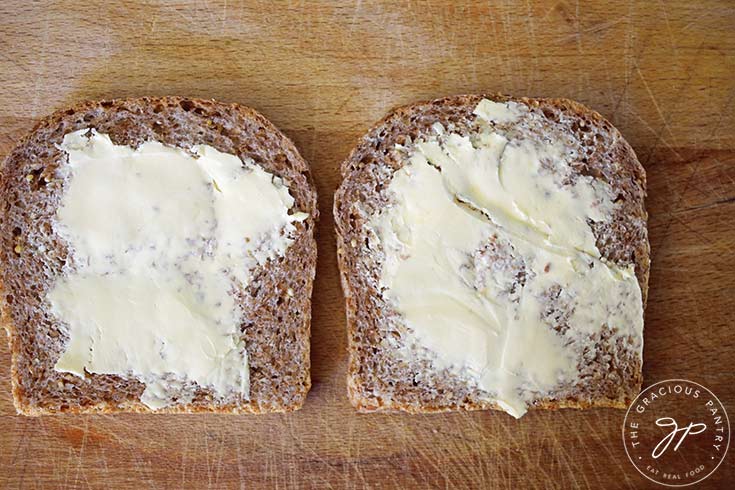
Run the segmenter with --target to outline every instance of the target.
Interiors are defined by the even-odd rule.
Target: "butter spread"
[[[528,112],[526,106],[515,102],[506,102],[504,103],[492,101],[487,99],[484,99],[479,102],[473,113],[485,121],[504,124],[514,122],[518,120],[524,112]]]
[[[497,404],[516,418],[524,414],[530,402],[575,379],[582,352],[574,349],[573,336],[590,336],[608,327],[642,340],[643,316],[641,291],[632,267],[619,267],[602,259],[589,223],[610,218],[614,197],[609,184],[573,173],[561,142],[509,136],[495,130],[494,123],[518,121],[528,111],[520,104],[483,101],[476,108],[479,130],[467,136],[447,132],[437,123],[432,137],[416,142],[409,150],[407,164],[395,173],[388,188],[392,203],[374,215],[369,224],[371,239],[379,241],[384,255],[379,283],[385,297],[404,318],[410,337],[433,356],[435,366],[465,375]],[[564,301],[563,320],[549,320],[549,307]],[[565,336],[554,329],[564,322]]]
[[[291,243],[296,221],[306,219],[306,213],[288,213],[295,203],[283,181],[251,162],[204,145],[195,145],[188,151],[149,140],[136,148],[113,144],[109,137],[92,130],[80,130],[66,135],[60,148],[68,154],[65,191],[56,216],[56,232],[69,243],[73,257],[74,271],[56,281],[46,297],[53,313],[69,327],[69,339],[55,369],[84,377],[84,372],[133,376],[147,385],[140,400],[153,409],[192,399],[194,384],[212,390],[221,400],[249,396],[249,374],[246,347],[240,338],[241,309],[232,293],[248,284],[252,268],[284,253]]]

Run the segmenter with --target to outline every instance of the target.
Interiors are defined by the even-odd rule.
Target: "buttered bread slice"
[[[620,133],[598,114],[572,101],[491,96],[457,96],[398,108],[367,133],[342,166],[343,181],[336,194],[334,209],[338,241],[338,255],[347,312],[350,352],[348,387],[351,402],[361,410],[399,409],[414,412],[495,408],[520,418],[529,408],[591,407],[596,406],[625,407],[639,391],[642,378],[643,318],[649,267],[649,248],[646,226],[644,170]]]
[[[177,412],[259,412],[292,410],[301,407],[310,385],[309,368],[310,301],[317,249],[313,235],[317,216],[316,195],[308,167],[291,142],[258,112],[237,105],[174,97],[133,99],[84,103],[44,119],[9,156],[3,165],[0,185],[2,241],[2,317],[11,339],[13,395],[19,413],[140,411]]]

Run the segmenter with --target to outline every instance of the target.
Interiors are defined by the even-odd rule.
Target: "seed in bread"
[[[643,318],[649,259],[644,202],[646,177],[632,150],[613,127],[597,114],[571,101],[460,96],[399,108],[370,130],[343,165],[343,181],[335,196],[338,254],[348,314],[350,357],[348,385],[351,401],[361,410],[399,409],[415,412],[466,409],[500,408],[519,418],[530,407],[624,406],[639,390],[641,379]]]
[[[85,103],[47,118],[10,154],[2,170],[2,244],[3,318],[11,336],[13,390],[16,406],[21,413],[139,411],[188,412],[206,411],[253,412],[293,410],[301,406],[309,386],[309,309],[316,254],[313,229],[317,215],[314,190],[306,164],[288,139],[256,112],[233,104],[178,98],[145,98]]]

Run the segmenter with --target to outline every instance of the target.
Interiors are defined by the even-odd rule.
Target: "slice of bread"
[[[55,367],[70,342],[70,328],[50,306],[49,294],[54,285],[74,274],[84,260],[59,231],[59,214],[69,183],[69,153],[64,150],[65,136],[76,132],[109,136],[112,143],[134,149],[153,141],[183,154],[197,145],[207,145],[217,151],[240,158],[236,172],[248,173],[244,162],[292,197],[288,215],[299,214],[290,226],[286,253],[263,250],[266,257],[249,270],[247,285],[232,279],[229,300],[240,312],[233,316],[231,339],[247,351],[241,382],[249,384],[249,390],[223,394],[185,379],[178,379],[181,393],[168,393],[168,402],[157,412],[248,412],[252,413],[292,411],[301,407],[310,388],[309,355],[311,296],[316,260],[315,226],[318,216],[317,197],[308,166],[289,139],[256,111],[240,105],[177,97],[164,97],[84,102],[44,118],[5,159],[0,178],[0,226],[2,230],[0,252],[0,277],[2,284],[2,323],[9,333],[12,362],[12,389],[17,412],[30,415],[60,412],[149,412],[151,405],[140,401],[147,385],[133,374],[115,374],[84,371],[81,376]],[[187,204],[186,192],[165,202]],[[256,211],[263,201],[243,195]],[[101,181],[93,184],[114,190],[116,182]],[[240,209],[239,219],[248,219],[251,209]],[[171,174],[162,178],[161,187],[167,189],[165,180],[179,178]],[[223,270],[231,279],[243,271]],[[285,227],[273,233],[287,234]],[[106,326],[100,326],[103,339]]]
[[[349,345],[348,392],[352,404],[361,411],[400,410],[416,413],[456,410],[503,409],[519,417],[527,408],[624,407],[638,394],[642,380],[643,319],[650,263],[644,203],[646,192],[645,172],[629,145],[615,128],[599,114],[570,100],[515,98],[498,95],[462,95],[398,107],[368,131],[341,166],[343,181],[336,193],[334,205],[339,265],[346,304]],[[516,148],[528,143],[556,148],[561,159],[541,161],[539,175],[563,178],[552,192],[574,197],[576,182],[593,195],[603,188],[606,214],[585,220],[592,247],[575,259],[627,278],[627,293],[589,307],[616,305],[634,312],[636,317],[609,326],[606,319],[587,315],[588,322],[570,322],[571,315],[586,315],[585,305],[575,307],[575,295],[559,286],[546,291],[543,297],[534,297],[542,309],[527,328],[535,329],[530,342],[547,341],[558,345],[570,363],[571,371],[558,377],[542,389],[523,376],[533,357],[547,355],[545,343],[515,345],[525,349],[518,372],[504,368],[503,379],[523,379],[510,391],[518,406],[510,407],[499,395],[505,388],[477,380],[485,374],[444,361],[440,339],[444,338],[456,348],[477,351],[473,337],[462,338],[468,331],[457,316],[447,323],[458,327],[437,332],[433,342],[426,342],[425,327],[449,310],[441,309],[449,293],[441,293],[444,284],[425,284],[426,273],[420,266],[412,271],[419,277],[399,294],[391,291],[397,268],[411,257],[395,253],[395,247],[406,252],[404,244],[424,238],[430,242],[450,242],[448,235],[424,237],[400,211],[408,206],[434,208],[436,189],[417,189],[403,184],[414,182],[421,162],[428,165],[425,171],[443,183],[458,207],[472,207],[471,214],[493,233],[485,243],[466,245],[476,251],[463,257],[475,265],[459,267],[479,277],[478,256],[484,260],[482,281],[508,282],[508,290],[485,300],[507,306],[509,291],[517,295],[531,279],[550,271],[529,269],[529,257],[523,255],[516,239],[532,224],[509,230],[492,208],[471,201],[460,191],[482,193],[488,181],[467,175],[451,182],[451,156],[446,146],[449,137],[465,145],[467,151],[478,151],[488,134]],[[409,297],[420,304],[410,320],[401,304]],[[399,227],[407,237],[383,235],[380,226]],[[415,157],[428,141],[441,154]],[[488,355],[485,366],[504,363],[480,348],[480,355]],[[501,335],[515,335],[504,330],[517,324],[497,326]],[[502,355],[520,355],[505,346]],[[446,233],[463,233],[463,229],[447,228]],[[509,203],[499,203],[498,208],[511,209]],[[421,294],[433,295],[421,303]],[[449,158],[437,165],[434,159]],[[563,212],[576,213],[573,206]],[[426,261],[426,269],[437,265]],[[488,117],[487,107],[496,112]]]

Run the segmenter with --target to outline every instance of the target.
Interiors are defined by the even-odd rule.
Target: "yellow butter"
[[[212,390],[220,400],[249,396],[249,375],[246,346],[240,341],[240,307],[232,293],[248,284],[252,268],[285,253],[292,241],[293,223],[306,217],[303,213],[288,214],[295,201],[279,179],[255,164],[205,145],[193,146],[189,152],[150,141],[135,148],[113,144],[108,135],[82,130],[65,135],[61,149],[68,154],[69,165],[65,166],[65,188],[56,218],[56,232],[70,245],[74,266],[69,274],[57,280],[46,296],[53,313],[68,326],[69,339],[55,369],[83,376],[85,372],[135,377],[147,385],[140,401],[155,409],[192,397],[194,384]]]
[[[522,416],[531,400],[550,394],[560,384],[575,379],[580,355],[541,318],[552,288],[560,288],[574,309],[568,320],[570,335],[586,336],[600,331],[604,325],[618,329],[619,335],[633,334],[642,350],[643,314],[641,292],[632,266],[624,269],[602,260],[588,221],[604,221],[611,216],[614,196],[608,185],[589,177],[575,176],[573,184],[563,178],[573,175],[561,143],[509,138],[494,129],[494,122],[515,122],[527,112],[521,104],[481,101],[475,111],[482,129],[469,137],[447,132],[436,124],[434,136],[414,144],[407,164],[395,173],[388,189],[393,203],[373,216],[368,227],[384,252],[380,281],[384,296],[404,318],[411,339],[430,353],[437,367],[453,370],[489,394],[489,398],[515,417]],[[518,282],[502,264],[488,263],[479,251],[492,241],[504,246],[525,267],[525,285],[511,292],[511,285]]]

